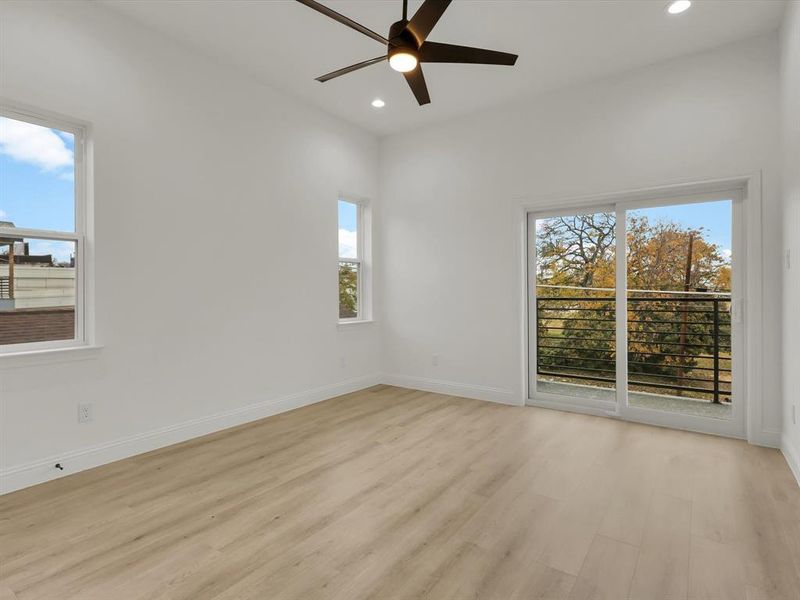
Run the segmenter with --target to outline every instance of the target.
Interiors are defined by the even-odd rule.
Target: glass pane
[[[358,245],[357,240],[358,222],[358,207],[355,203],[339,200],[338,205],[338,222],[339,258],[358,258]]]
[[[628,345],[628,405],[691,415],[727,419],[731,417],[732,378],[731,329],[731,271],[732,201],[721,201],[634,210],[627,213]]]
[[[75,309],[76,291],[75,242],[44,240],[7,236],[0,238],[0,345],[75,339]]]
[[[0,222],[26,228],[62,231],[75,231],[75,191],[74,138],[73,134],[5,117],[0,117]]]
[[[611,213],[595,213],[536,220],[536,324],[537,328],[536,351],[536,389],[540,392],[594,400],[615,401],[616,362],[615,343],[615,215]]]
[[[339,319],[349,319],[358,317],[358,293],[359,265],[355,263],[339,262]]]

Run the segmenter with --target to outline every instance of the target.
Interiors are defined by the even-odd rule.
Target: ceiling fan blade
[[[383,61],[387,60],[386,54],[378,57],[346,67],[337,70],[316,78],[316,81],[325,82],[335,78]]]
[[[425,42],[421,47],[419,53],[419,62],[440,63],[464,63],[514,66],[518,56],[514,54],[464,46],[432,42]]]
[[[435,26],[452,0],[425,0],[421,7],[419,8],[406,26],[406,28],[416,39],[418,44],[422,44]]]
[[[430,103],[430,98],[422,70],[421,66],[417,66],[414,70],[403,74],[418,102],[420,106]]]
[[[388,46],[389,42],[386,38],[367,28],[347,17],[313,0],[296,0],[296,1],[309,7],[377,41]]]

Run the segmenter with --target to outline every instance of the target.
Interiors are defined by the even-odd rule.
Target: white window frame
[[[94,325],[92,305],[94,287],[93,276],[91,192],[91,158],[90,127],[88,123],[46,111],[17,104],[0,97],[0,116],[71,133],[74,137],[74,175],[75,179],[74,194],[74,232],[19,227],[9,228],[0,227],[0,238],[4,235],[36,239],[73,242],[75,246],[75,337],[71,339],[0,345],[0,359],[57,350],[71,350],[81,348],[94,348]]]
[[[372,322],[372,283],[371,236],[371,212],[370,201],[366,198],[355,196],[350,194],[340,193],[337,199],[337,275],[340,262],[357,265],[358,269],[357,304],[357,317],[343,319],[339,318],[338,323],[342,325]],[[357,210],[357,222],[356,226],[357,242],[357,258],[344,257],[338,256],[338,203],[341,201],[354,204]],[[337,276],[337,316],[339,308],[338,303],[339,293]]]

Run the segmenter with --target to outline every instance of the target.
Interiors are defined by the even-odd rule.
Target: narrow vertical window
[[[371,257],[371,214],[369,201],[363,199],[342,198],[338,199],[338,271],[339,323],[370,322],[372,318],[371,303],[372,264]]]
[[[361,210],[358,204],[340,199],[338,203],[338,233],[339,255],[338,275],[339,287],[339,320],[357,320],[363,318],[361,307],[362,285],[362,259],[360,248]]]

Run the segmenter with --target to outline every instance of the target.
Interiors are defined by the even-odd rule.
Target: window
[[[368,255],[369,243],[367,222],[368,216],[367,204],[363,201],[338,199],[338,238],[339,250],[338,273],[339,299],[339,320],[343,322],[364,321],[369,319],[369,286]]]
[[[71,346],[85,341],[83,283],[84,245],[84,134],[83,127],[12,110],[0,109],[0,353]]]

